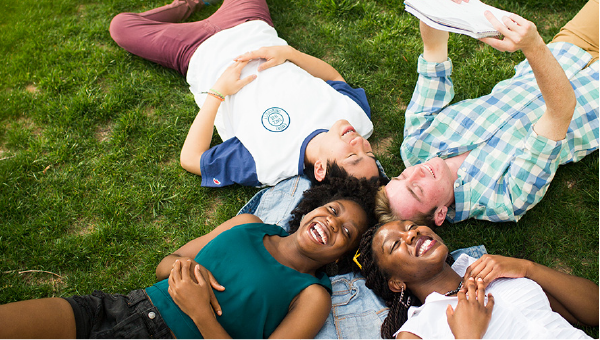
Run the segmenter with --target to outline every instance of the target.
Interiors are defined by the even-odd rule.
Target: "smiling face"
[[[319,164],[325,168],[329,162],[334,161],[351,175],[358,178],[370,178],[378,176],[379,172],[375,161],[375,157],[369,142],[359,134],[349,122],[345,120],[339,120],[332,126],[330,130],[319,135],[319,153],[315,162],[315,169]],[[320,181],[318,173],[314,176]]]
[[[318,208],[305,215],[301,222],[297,232],[300,248],[303,249],[308,256],[324,264],[331,263],[338,259],[343,255],[357,247],[361,236],[367,228],[367,215],[361,206],[354,201],[341,199],[333,201]]]
[[[442,271],[448,253],[448,249],[439,236],[428,227],[415,225],[412,221],[392,221],[379,228],[373,238],[372,247],[374,257],[382,271],[389,274],[390,281],[399,280],[407,285],[425,281]],[[390,289],[394,290],[391,285]]]
[[[437,225],[441,225],[444,221],[447,209],[454,201],[454,191],[453,186],[454,180],[451,172],[445,161],[440,158],[434,158],[425,163],[406,168],[398,177],[392,178],[385,188],[387,196],[390,202],[391,209],[393,214],[400,219],[407,220],[420,220],[420,217],[429,213],[433,210],[437,210],[435,214],[435,221]]]

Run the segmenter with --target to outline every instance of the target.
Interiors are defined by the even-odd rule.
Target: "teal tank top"
[[[331,293],[331,283],[325,273],[319,273],[317,277],[299,272],[281,264],[271,256],[264,246],[263,239],[265,235],[279,235],[284,237],[289,234],[279,226],[259,223],[253,223],[237,226],[223,232],[205,246],[194,259],[212,272],[217,281],[226,288],[224,292],[214,291],[224,314],[216,318],[232,338],[268,338],[286,316],[292,299],[307,287],[313,284],[321,284]],[[168,278],[146,289],[148,295],[173,333],[178,338],[203,338],[191,319],[178,308],[168,293]]]

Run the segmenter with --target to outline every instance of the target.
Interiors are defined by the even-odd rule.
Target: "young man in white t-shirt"
[[[181,152],[181,164],[184,169],[202,176],[202,186],[219,187],[236,183],[249,186],[273,185],[284,179],[304,173],[315,183],[322,182],[329,175],[345,172],[356,177],[379,178],[375,157],[367,139],[374,129],[370,119],[370,109],[364,90],[351,88],[333,67],[321,60],[298,51],[277,36],[265,0],[225,0],[219,9],[207,19],[197,22],[179,23],[205,4],[195,0],[175,0],[171,4],[142,13],[121,13],[112,20],[110,29],[111,35],[118,44],[130,52],[176,70],[185,75],[197,103],[201,108],[191,127]],[[214,125],[224,143],[210,148]]]

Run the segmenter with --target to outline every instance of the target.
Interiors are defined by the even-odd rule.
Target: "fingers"
[[[485,298],[485,287],[484,282],[482,278],[478,278],[477,281],[477,299],[481,302],[483,302]]]
[[[181,279],[184,280],[190,280],[190,270],[191,260],[188,259],[181,264]]]
[[[259,65],[258,70],[259,71],[263,71],[267,69],[278,65],[278,62],[274,59],[270,59],[265,62]]]
[[[450,304],[448,304],[446,310],[446,314],[448,319],[451,319],[452,318],[454,314],[454,310]]]
[[[476,292],[477,294],[477,287],[475,283],[475,279],[472,277],[470,277],[467,282],[467,292],[469,298],[471,299],[468,299],[472,301],[477,298]]]
[[[259,51],[249,51],[251,52],[247,52],[235,58],[234,57],[234,61],[245,61],[247,62],[254,59],[259,59],[263,57],[257,52]]]
[[[241,87],[243,87],[247,85],[253,81],[257,78],[257,76],[256,74],[252,74],[252,75],[246,77],[242,79],[240,79],[240,83]]]
[[[492,312],[495,301],[493,296],[490,292],[488,295],[488,302],[486,306],[485,307],[490,313]]]
[[[220,316],[222,315],[222,310],[220,305],[212,289],[208,289],[210,296],[210,303],[215,313]],[[205,274],[208,274],[208,280],[213,288],[217,289],[221,291],[226,289],[218,283],[214,277],[211,272],[204,268]],[[194,273],[200,285],[205,285],[206,281],[200,268],[200,265],[197,264],[194,269]]]
[[[215,289],[220,291],[224,291],[225,289],[225,287],[218,283],[218,282],[211,272],[209,271],[208,270],[210,285]]]
[[[169,275],[169,280],[171,280],[171,279],[176,282],[181,280],[181,262],[180,260],[176,260],[172,267],[170,277]]]

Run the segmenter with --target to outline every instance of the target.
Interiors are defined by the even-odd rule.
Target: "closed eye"
[[[399,243],[399,241],[395,241],[390,248],[390,254],[392,253],[395,248],[397,248],[397,247]]]

